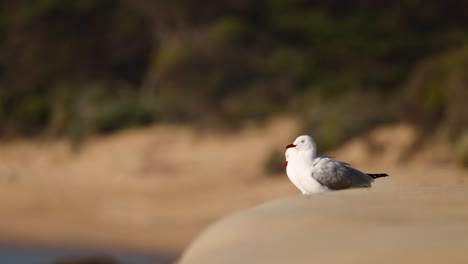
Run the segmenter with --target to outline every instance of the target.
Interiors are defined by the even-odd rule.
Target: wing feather
[[[315,159],[313,163],[312,177],[320,183],[330,189],[335,190],[345,189],[349,188],[366,187],[370,187],[373,180],[370,176],[362,172],[351,167],[347,163],[339,161],[327,156],[320,156]]]

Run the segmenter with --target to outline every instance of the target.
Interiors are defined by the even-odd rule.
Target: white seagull
[[[313,139],[307,135],[301,135],[291,144],[287,145],[285,154],[286,160],[284,164],[286,166],[286,170],[288,177],[295,186],[304,194],[308,194],[325,191],[339,190],[353,188],[359,188],[370,187],[374,179],[389,176],[384,173],[372,174],[364,173],[351,167],[346,163],[325,155],[316,156],[316,145]]]

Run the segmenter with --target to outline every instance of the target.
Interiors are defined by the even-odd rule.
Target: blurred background
[[[61,247],[67,245],[114,247],[152,252],[162,252],[162,256],[172,256],[181,250],[208,224],[225,213],[295,192],[282,169],[283,147],[303,132],[316,138],[320,152],[330,152],[363,168],[397,173],[391,183],[435,182],[442,177],[464,185],[468,163],[468,19],[468,2],[403,0],[390,2],[365,0],[341,1],[272,0],[268,1],[227,0],[220,1],[82,0],[75,1],[41,0],[30,1],[0,0],[0,211],[5,217],[0,224],[0,238],[7,243],[38,243]]]

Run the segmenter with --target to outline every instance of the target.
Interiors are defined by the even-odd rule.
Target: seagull
[[[348,164],[344,162],[336,160],[330,156],[324,155],[316,156],[316,145],[314,140],[309,135],[300,135],[293,143],[286,146],[285,156],[286,160],[284,164],[286,166],[286,170],[288,177],[295,186],[305,195],[319,192],[328,191],[340,190],[352,188],[370,188],[374,179],[389,176],[385,173],[370,174],[362,172],[353,168]]]

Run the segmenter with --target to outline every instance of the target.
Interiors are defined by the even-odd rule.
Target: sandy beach
[[[29,242],[56,245],[78,245],[135,249],[147,251],[165,251],[180,252],[208,225],[223,215],[241,209],[253,207],[266,201],[298,192],[283,173],[269,176],[264,169],[264,163],[273,150],[283,150],[284,146],[295,138],[299,130],[297,119],[292,117],[281,117],[273,120],[262,127],[250,127],[234,133],[199,133],[189,127],[177,126],[157,126],[123,131],[107,136],[96,136],[86,141],[79,152],[71,152],[67,140],[18,140],[0,143],[0,237],[2,241]],[[467,186],[468,173],[456,165],[450,145],[437,140],[427,142],[416,151],[411,151],[418,134],[416,130],[404,124],[375,128],[365,135],[351,140],[330,154],[362,170],[370,172],[387,172],[391,176],[376,182],[376,188],[406,186]]]

